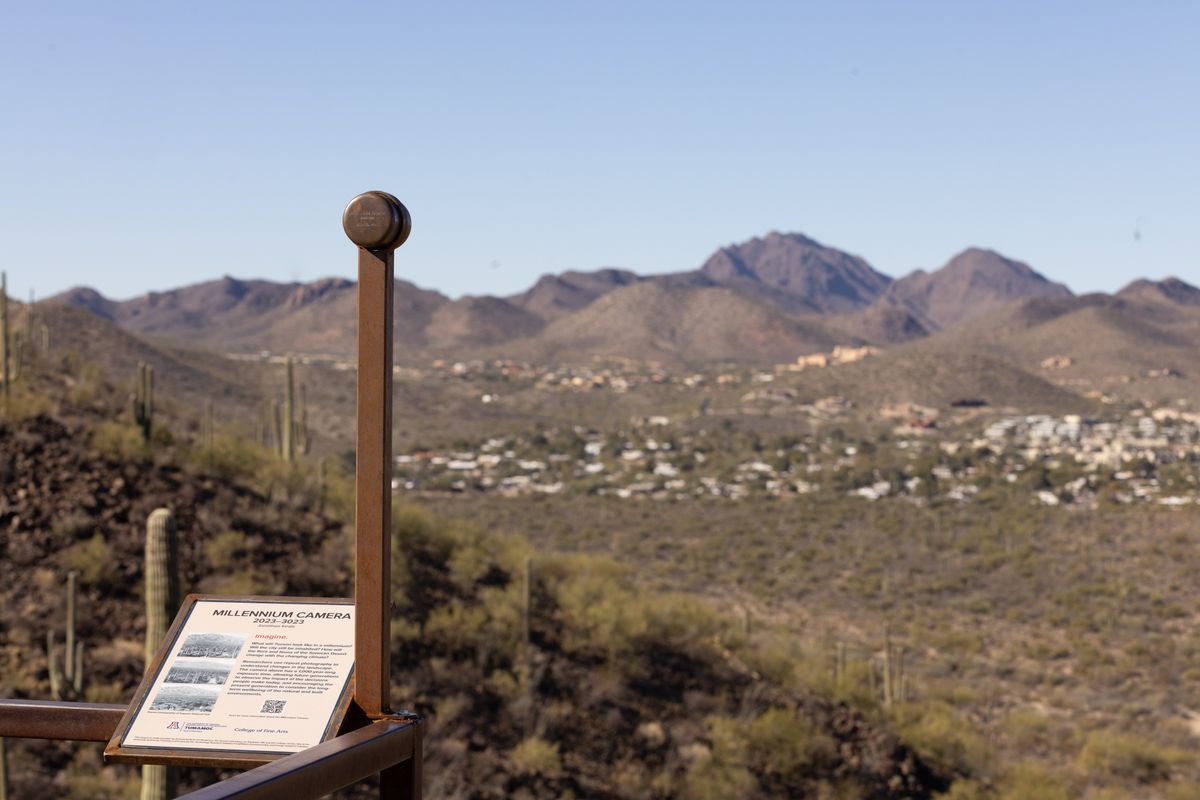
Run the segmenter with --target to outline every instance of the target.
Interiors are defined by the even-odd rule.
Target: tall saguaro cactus
[[[150,441],[154,404],[154,384],[153,367],[143,362],[139,361],[133,401],[133,409],[134,419],[141,429],[145,440]]]
[[[72,570],[68,575],[66,599],[67,610],[66,631],[66,643],[60,663],[55,633],[52,629],[47,632],[47,661],[51,692],[55,699],[77,699],[83,695],[83,643],[76,640],[76,605],[78,574]]]
[[[291,462],[295,460],[296,451],[295,446],[295,404],[294,381],[294,365],[292,357],[288,355],[285,361],[285,390],[282,425],[283,435],[281,447],[281,456],[284,461]]]
[[[294,358],[289,355],[285,360],[284,398],[282,404],[277,400],[272,400],[267,423],[273,434],[273,442],[276,456],[283,461],[291,463],[309,452],[310,442],[307,423],[307,407],[305,389],[301,384],[299,408],[296,401],[295,366]]]
[[[892,643],[890,625],[885,632],[885,644],[883,661],[882,696],[884,707],[890,709],[897,703],[906,702],[908,698],[908,678],[905,668],[905,649]]]
[[[164,507],[153,511],[147,520],[145,552],[145,591],[147,620],[145,643],[146,670],[165,639],[167,630],[180,602],[180,588],[177,525],[172,512]],[[165,800],[176,795],[177,775],[173,768],[156,765],[144,765],[142,769],[142,783],[141,800]]]
[[[147,620],[145,647],[147,665],[159,648],[179,604],[180,594],[177,524],[172,512],[164,507],[153,511],[147,520],[145,552],[145,589]]]

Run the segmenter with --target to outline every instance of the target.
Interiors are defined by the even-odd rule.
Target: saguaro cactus
[[[311,447],[311,439],[309,435],[308,424],[306,388],[303,382],[300,386],[300,414],[296,426],[295,438],[300,455],[309,455]]]
[[[177,526],[173,514],[166,507],[153,510],[147,521],[145,552],[145,591],[147,620],[145,643],[145,660],[147,669],[166,636],[167,629],[179,605],[180,591]],[[155,765],[144,765],[142,769],[142,781],[141,800],[165,800],[176,795],[177,774],[173,768]]]
[[[14,382],[18,381],[21,377],[23,371],[25,350],[25,340],[21,331],[18,330],[13,332],[9,343],[12,351],[12,356],[9,361],[9,378]]]
[[[154,405],[154,386],[153,367],[143,362],[139,361],[133,401],[133,412],[136,423],[141,427],[144,439],[149,442],[151,434]]]
[[[905,667],[905,649],[901,646],[893,645],[889,626],[885,633],[885,644],[883,660],[882,695],[884,707],[889,709],[899,702],[906,702],[908,698],[908,678]]]
[[[528,657],[531,646],[532,587],[533,577],[533,561],[531,556],[526,556],[524,564],[524,579],[522,605],[523,627],[523,636],[526,653]]]
[[[283,429],[280,405],[278,400],[272,400],[270,404],[269,418],[272,428],[272,440],[276,456],[282,458]]]
[[[287,462],[295,461],[295,407],[294,384],[294,367],[292,358],[289,354],[285,361],[285,391],[281,426],[283,434],[280,453],[282,459]]]
[[[51,629],[47,633],[47,649],[48,669],[51,693],[57,700],[81,698],[83,691],[83,658],[84,644],[76,639],[76,603],[78,574],[72,570],[68,575],[66,595],[67,610],[66,631],[66,643],[61,664],[60,663],[55,632]]]
[[[147,620],[146,645],[146,659],[147,665],[159,648],[179,604],[180,594],[177,525],[172,512],[164,507],[153,511],[147,519],[145,553],[145,589]]]

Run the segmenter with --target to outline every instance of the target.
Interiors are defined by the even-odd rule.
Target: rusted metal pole
[[[423,726],[414,729],[411,758],[380,772],[380,800],[423,800]]]
[[[359,247],[358,282],[356,494],[355,637],[355,701],[370,719],[380,719],[390,713],[390,685],[391,434],[394,250],[407,239],[412,222],[405,207],[390,194],[374,191],[358,195],[345,208],[342,225],[348,237]]]
[[[355,702],[369,718],[379,720],[390,713],[391,525],[392,413],[394,250],[406,240],[412,227],[407,209],[393,196],[382,192],[367,192],[352,199],[343,213],[343,227],[348,237],[359,247],[358,282],[355,623]],[[416,726],[411,739],[413,748],[406,762],[380,772],[380,797],[384,800],[421,800],[421,727]]]
[[[126,710],[126,706],[120,705],[30,700],[0,699],[0,736],[15,738],[36,738],[62,740],[108,742]]]
[[[391,410],[392,386],[393,252],[378,253],[359,248],[359,281],[356,482],[356,637],[355,692],[358,703],[371,719],[390,713],[390,525]]]

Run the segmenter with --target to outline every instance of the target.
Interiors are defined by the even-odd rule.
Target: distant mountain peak
[[[296,284],[294,289],[289,295],[286,302],[289,308],[299,308],[329,295],[351,289],[355,286],[354,282],[344,278],[329,277],[316,280],[310,283]]]
[[[643,280],[633,272],[609,267],[587,272],[575,271],[542,275],[530,289],[507,299],[515,305],[547,321],[578,311],[594,301],[616,289]]]
[[[114,321],[117,304],[91,287],[79,286],[67,290],[48,299],[49,302],[81,308],[110,321]]]
[[[699,275],[716,285],[735,289],[746,294],[769,300],[788,310],[827,313],[845,312],[866,307],[883,293],[891,279],[876,271],[863,259],[824,245],[802,234],[772,231],[763,236],[722,248],[712,255],[699,270]]]
[[[1066,286],[1050,281],[1025,263],[1009,258],[991,249],[970,247],[955,255],[941,268],[933,272],[918,270],[893,283],[887,291],[884,302],[907,307],[931,329],[945,328],[987,313],[1011,302],[1029,297],[1066,298],[1073,295]]]
[[[1154,281],[1147,279],[1140,279],[1131,283],[1116,293],[1116,297],[1159,301],[1166,300],[1180,305],[1193,306],[1200,306],[1200,289],[1176,277],[1168,277],[1158,281]]]

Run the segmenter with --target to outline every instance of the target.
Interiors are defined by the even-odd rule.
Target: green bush
[[[114,461],[140,460],[146,458],[150,452],[139,428],[133,425],[121,422],[106,421],[98,423],[92,430],[89,441],[90,447],[100,455]]]
[[[245,534],[231,529],[217,534],[204,542],[203,546],[205,558],[211,568],[215,570],[226,570],[243,560],[249,547]]]
[[[424,632],[428,640],[461,657],[474,657],[481,666],[498,663],[511,663],[516,655],[523,629],[517,588],[514,584],[509,589],[490,588],[480,593],[477,602],[467,603],[456,601],[433,609],[426,622]]]
[[[645,609],[640,607],[636,596],[629,586],[629,571],[610,559],[580,556],[568,556],[549,560],[543,572],[551,583],[551,589],[565,627],[563,646],[569,652],[588,651],[605,655],[610,664],[631,650],[634,637],[646,631]]]
[[[1172,768],[1194,762],[1193,755],[1179,748],[1162,746],[1134,734],[1110,730],[1097,730],[1089,734],[1079,756],[1079,765],[1090,774],[1105,777],[1114,777],[1144,783],[1151,783],[1169,778]]]
[[[64,568],[79,572],[82,583],[102,586],[112,585],[117,575],[116,562],[110,546],[102,534],[98,532],[88,539],[75,543],[62,552],[60,557]]]
[[[11,388],[6,402],[0,402],[0,418],[12,422],[28,419],[42,414],[51,412],[53,405],[48,397],[32,390],[21,382],[15,382]]]
[[[216,593],[230,595],[271,595],[278,594],[283,588],[282,583],[274,579],[262,569],[255,567],[246,567],[227,574],[210,576],[212,591]]]
[[[533,774],[547,776],[553,776],[561,771],[561,761],[558,746],[535,736],[524,740],[510,753],[510,757],[520,773]]]
[[[711,751],[696,745],[688,750],[690,763],[684,779],[684,789],[682,796],[696,800],[724,800],[728,798],[752,796],[759,785],[747,764],[748,747],[739,720],[714,715],[706,720],[707,735],[711,743]]]
[[[943,702],[933,702],[905,705],[898,710],[896,722],[901,736],[921,754],[944,767],[963,775],[980,774],[988,759],[989,747],[985,739],[977,733],[974,726],[951,706]]]
[[[824,760],[832,758],[836,752],[836,743],[809,720],[798,716],[791,710],[774,708],[768,710],[748,724],[744,733],[747,743],[751,762],[763,771],[787,778],[811,769]]]
[[[997,789],[997,800],[1030,800],[1034,797],[1038,800],[1070,800],[1077,796],[1064,780],[1038,765],[1028,762],[1018,764],[1004,777]]]

